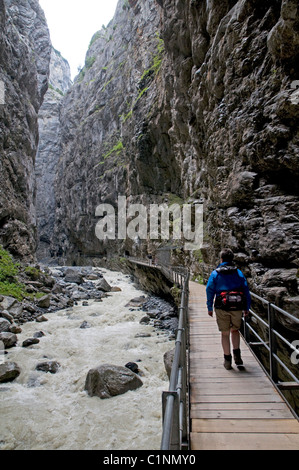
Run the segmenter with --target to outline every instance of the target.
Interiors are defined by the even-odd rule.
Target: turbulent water
[[[168,381],[163,362],[163,354],[174,347],[166,334],[158,334],[151,325],[143,325],[138,322],[145,313],[137,309],[131,310],[126,305],[131,298],[145,294],[133,285],[128,277],[122,274],[103,270],[105,279],[113,286],[121,287],[121,292],[114,292],[100,302],[88,301],[89,306],[82,306],[82,300],[78,306],[47,315],[48,321],[44,323],[32,322],[22,325],[22,333],[18,335],[18,346],[10,350],[3,360],[16,362],[21,368],[21,375],[13,382],[0,385],[0,449],[41,450],[51,449],[74,450],[159,450],[161,437],[161,392],[168,389]],[[89,369],[107,363],[124,366],[129,361],[137,362],[142,374],[143,387],[106,400],[90,396],[84,391],[85,379]],[[47,359],[58,361],[61,366],[56,375],[35,370],[37,364]],[[45,333],[39,343],[28,348],[22,348],[22,342],[41,330]],[[83,321],[87,321],[90,327],[83,329],[79,328]],[[142,333],[149,333],[150,337],[137,337]]]

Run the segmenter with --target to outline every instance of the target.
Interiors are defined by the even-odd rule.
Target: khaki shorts
[[[234,330],[239,330],[241,326],[242,318],[242,311],[228,311],[220,309],[215,309],[216,315],[216,319],[218,327],[220,332],[230,331],[231,327]]]

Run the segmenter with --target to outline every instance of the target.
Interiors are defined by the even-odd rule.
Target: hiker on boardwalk
[[[225,249],[220,253],[221,263],[211,274],[206,288],[208,313],[212,318],[213,314],[213,302],[216,314],[216,319],[221,336],[222,347],[224,354],[224,367],[229,370],[232,364],[231,343],[232,341],[233,354],[235,363],[238,367],[243,365],[240,348],[240,335],[239,331],[241,324],[243,311],[245,316],[248,315],[251,302],[251,298],[248,286],[247,281],[244,275],[233,263],[234,253],[229,249]]]

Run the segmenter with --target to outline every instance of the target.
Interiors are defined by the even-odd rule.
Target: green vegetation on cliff
[[[9,252],[0,245],[0,295],[9,296],[13,297],[20,301],[26,298],[38,298],[45,294],[43,292],[32,294],[27,292],[26,285],[22,282],[22,278],[28,278],[31,280],[38,280],[43,275],[38,268],[31,266],[23,268],[21,264],[14,261]]]
[[[26,292],[25,285],[21,284],[17,279],[19,272],[20,265],[14,262],[10,254],[0,246],[0,294],[14,297],[19,300],[21,300],[26,296]]]

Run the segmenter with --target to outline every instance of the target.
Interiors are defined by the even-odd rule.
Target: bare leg
[[[222,341],[222,345],[223,351],[225,355],[230,355],[230,333],[229,331],[225,332],[227,331],[223,332],[222,333],[221,339]]]
[[[241,357],[240,344],[240,334],[238,330],[232,330],[231,333],[232,342],[233,348],[233,352],[235,363],[238,367],[243,366],[243,362]]]
[[[240,337],[239,330],[231,330],[231,336],[233,349],[239,349],[240,347]]]

